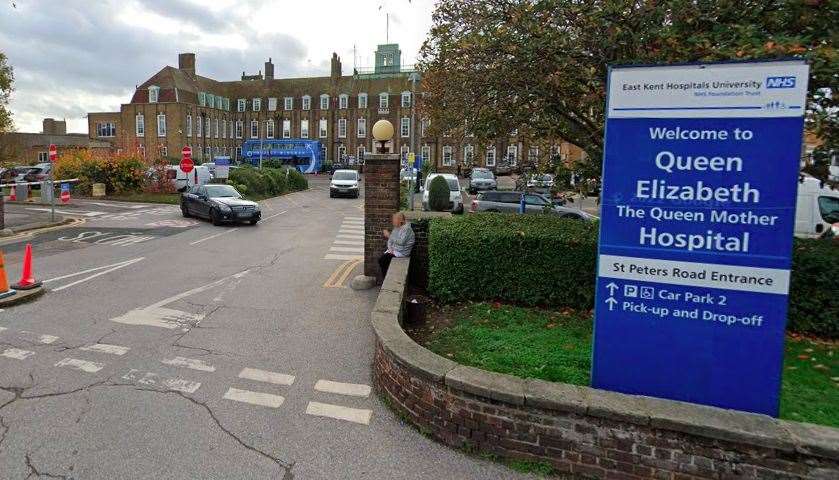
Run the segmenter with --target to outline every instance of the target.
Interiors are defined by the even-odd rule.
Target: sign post
[[[595,388],[660,397],[777,416],[785,332],[797,187],[809,66],[800,60],[771,62],[611,68],[609,74],[592,379]]]
[[[192,150],[190,146],[184,146],[182,150],[182,159],[179,165],[180,170],[187,174],[186,176],[187,182],[186,180],[187,186],[189,183],[189,174],[194,168],[194,162],[192,159]],[[197,181],[194,183],[197,184]]]
[[[70,202],[70,184],[66,182],[62,182],[60,186],[60,199],[63,204],[66,204]]]
[[[56,165],[57,155],[57,148],[55,144],[50,144],[48,150],[48,154],[49,160],[51,164],[48,185],[49,190],[50,188],[51,218],[51,222],[55,223],[55,206],[54,183],[54,173]],[[42,183],[42,189],[44,186]]]

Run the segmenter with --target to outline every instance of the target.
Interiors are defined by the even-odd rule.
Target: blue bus
[[[246,140],[242,147],[242,160],[255,166],[259,165],[261,156],[263,162],[271,160],[278,160],[284,164],[295,167],[302,173],[316,173],[320,170],[324,160],[320,141],[304,139],[267,139],[263,140]]]

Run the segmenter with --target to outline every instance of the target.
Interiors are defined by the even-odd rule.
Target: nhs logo
[[[766,82],[767,88],[794,88],[796,84],[796,76],[777,76],[775,77],[767,77]]]

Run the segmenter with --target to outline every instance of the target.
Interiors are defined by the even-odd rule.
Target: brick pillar
[[[377,259],[386,249],[386,241],[382,234],[382,229],[391,229],[391,215],[399,210],[400,186],[399,182],[400,154],[368,154],[364,156],[365,161],[363,173],[365,193],[364,198],[364,217],[365,233],[364,256],[364,275],[370,277],[376,277],[380,274]]]

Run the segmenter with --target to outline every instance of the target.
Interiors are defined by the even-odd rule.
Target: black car
[[[181,209],[184,217],[196,216],[210,219],[215,226],[227,222],[248,222],[254,226],[261,218],[260,206],[255,202],[243,199],[240,193],[233,187],[229,185],[221,185],[210,184],[193,187],[181,196]]]

